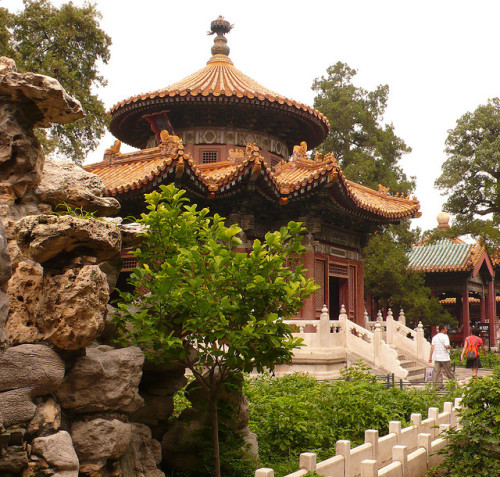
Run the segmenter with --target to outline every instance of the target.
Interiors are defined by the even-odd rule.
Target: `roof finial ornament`
[[[227,40],[224,35],[229,32],[234,27],[220,15],[217,20],[211,21],[211,31],[207,33],[210,35],[217,34],[216,38],[214,40],[214,44],[211,49],[212,55],[222,54],[228,56],[230,51],[229,47],[227,45]]]

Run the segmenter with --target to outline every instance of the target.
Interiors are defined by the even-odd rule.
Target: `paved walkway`
[[[470,381],[472,377],[472,370],[467,368],[463,367],[456,366],[455,371],[455,375],[456,379],[460,386],[466,385]],[[491,375],[493,374],[493,370],[489,369],[480,368],[478,372],[479,377]]]

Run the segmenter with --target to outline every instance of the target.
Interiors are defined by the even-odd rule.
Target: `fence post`
[[[330,328],[330,319],[328,309],[325,304],[322,309],[320,317],[319,329],[318,329],[320,341],[320,347],[325,348],[329,348]]]
[[[305,469],[309,471],[315,471],[316,469],[317,457],[315,453],[305,452],[307,453],[301,453],[299,459],[299,468],[301,469]]]
[[[380,366],[380,361],[382,334],[382,329],[379,321],[375,325],[374,333],[373,338],[373,342],[374,362],[376,366]]]
[[[427,433],[419,433],[417,437],[417,447],[420,448],[425,448],[427,453],[427,458],[429,458],[431,451],[431,446],[432,438],[431,434]]]
[[[393,314],[391,308],[389,308],[387,313],[386,320],[386,331],[385,340],[387,344],[394,344],[394,321]]]
[[[348,440],[339,440],[336,444],[336,455],[342,455],[344,458],[344,476],[350,476],[350,462],[351,442]]]
[[[393,433],[396,434],[396,441],[398,444],[400,440],[401,428],[401,422],[399,421],[390,421],[389,424],[389,433]]]
[[[367,330],[368,328],[370,319],[367,311],[365,307],[364,314],[364,326]]]
[[[417,428],[417,433],[420,433],[422,422],[422,415],[419,413],[412,413],[410,419],[411,422],[413,426]]]
[[[402,310],[401,308],[399,315],[398,320],[403,326],[406,326],[406,319],[403,308]]]
[[[347,317],[346,310],[344,305],[342,305],[341,308],[339,318],[341,330],[342,341],[342,345],[345,349],[346,348],[347,344]]]
[[[361,463],[361,477],[378,477],[378,473],[377,462],[376,460],[363,460]]]
[[[365,443],[370,443],[372,447],[372,458],[377,464],[379,460],[378,453],[379,455],[378,446],[379,432],[378,430],[368,429],[369,430],[365,430]]]
[[[407,446],[406,446],[397,445],[393,447],[392,452],[393,461],[398,461],[401,463],[402,471],[402,477],[406,477],[407,473],[407,461],[408,451]]]
[[[262,469],[257,469],[255,473],[255,477],[274,477],[274,473],[273,469],[267,468],[260,468]]]
[[[424,344],[425,340],[424,335],[424,331],[422,323],[423,322],[419,322],[416,333],[417,349],[417,358],[424,359],[427,357],[423,356],[424,352]]]

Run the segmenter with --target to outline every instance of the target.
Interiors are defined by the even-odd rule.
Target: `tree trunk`
[[[212,434],[213,454],[214,476],[219,477],[221,476],[220,471],[220,454],[219,445],[218,422],[217,397],[215,392],[210,392],[210,412],[212,424]]]

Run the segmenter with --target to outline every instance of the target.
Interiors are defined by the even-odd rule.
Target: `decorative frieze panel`
[[[318,243],[314,243],[314,252],[321,253],[327,255],[339,257],[348,259],[353,260],[361,261],[361,254],[357,252],[343,249],[328,244]]]
[[[241,129],[225,128],[194,128],[190,129],[175,131],[182,140],[184,144],[202,144],[211,145],[220,144],[240,146],[246,147],[248,143],[253,144],[262,149],[280,156],[284,158],[288,158],[288,149],[285,143],[276,138],[254,132]]]
[[[351,231],[344,231],[322,222],[320,234],[315,237],[318,239],[328,242],[336,243],[354,248],[361,249],[361,240],[360,236],[356,235]]]

